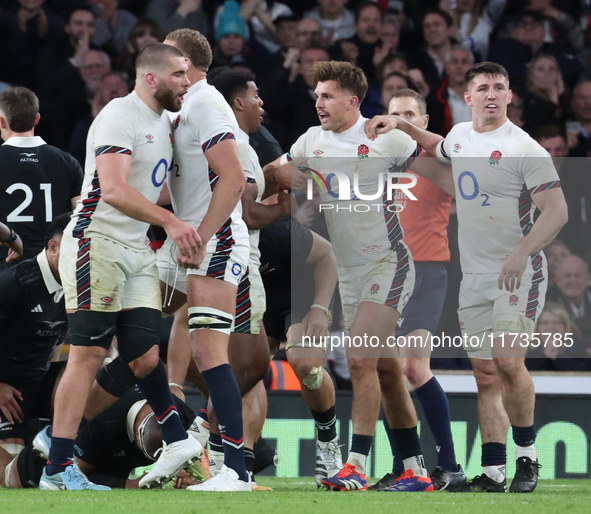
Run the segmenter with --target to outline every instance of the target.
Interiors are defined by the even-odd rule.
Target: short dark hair
[[[291,22],[298,23],[302,18],[301,16],[293,15],[282,15],[280,16],[279,16],[273,20],[273,24],[277,29],[282,23]]]
[[[9,87],[0,94],[0,111],[6,119],[11,131],[18,133],[23,133],[32,130],[35,125],[35,121],[39,112],[39,101],[34,92],[29,89],[24,87],[17,86],[15,87]]]
[[[45,247],[47,250],[49,241],[57,236],[61,236],[70,221],[72,212],[67,212],[60,215],[54,218],[47,229],[45,237]]]
[[[170,33],[166,36],[166,40],[173,41],[183,55],[189,59],[195,68],[203,71],[207,71],[211,65],[213,59],[211,46],[205,36],[198,31],[186,28],[181,28]]]
[[[419,114],[424,117],[427,113],[427,103],[424,97],[416,91],[412,89],[402,89],[402,90],[395,92],[392,97],[395,98],[411,98],[415,100],[419,108]]]
[[[162,43],[153,43],[146,46],[139,54],[136,60],[136,70],[143,68],[147,68],[152,70],[161,69],[167,65],[168,60],[175,57],[183,57],[182,53],[175,47]]]
[[[476,76],[483,75],[500,75],[506,78],[509,83],[509,74],[505,68],[505,67],[500,64],[488,61],[484,61],[474,65],[466,72],[465,77],[465,82],[467,86]]]
[[[447,27],[451,27],[454,24],[452,16],[447,12],[441,9],[430,9],[424,14],[422,18],[422,23],[428,15],[432,14],[436,14],[440,16],[445,20]]]
[[[564,126],[554,125],[543,125],[535,128],[532,132],[532,137],[539,143],[543,139],[551,139],[556,137],[560,137],[566,142],[567,140],[566,131]]]
[[[515,17],[515,22],[518,23],[524,19],[522,18],[528,17],[532,18],[535,22],[542,23],[546,20],[546,16],[539,12],[531,10],[525,10],[518,13]]]
[[[222,94],[229,105],[232,106],[234,99],[244,94],[248,89],[248,82],[255,82],[255,76],[251,73],[247,71],[239,71],[226,68],[213,69],[207,78],[208,83],[212,85]]]
[[[356,24],[359,20],[361,13],[365,8],[369,7],[373,7],[377,9],[380,13],[380,17],[383,21],[384,14],[382,10],[377,3],[374,2],[369,0],[366,0],[360,4],[357,8],[355,12],[355,22]]]
[[[367,79],[363,71],[349,62],[339,61],[321,61],[314,64],[311,71],[311,75],[313,82],[313,88],[315,89],[318,83],[333,80],[337,82],[338,90],[346,90],[350,92],[359,99],[359,104],[363,101],[368,89],[368,84]]]
[[[68,25],[71,21],[71,18],[74,13],[80,11],[85,11],[91,13],[94,19],[96,20],[96,15],[94,11],[91,6],[87,3],[82,3],[70,9],[68,15],[67,21]]]

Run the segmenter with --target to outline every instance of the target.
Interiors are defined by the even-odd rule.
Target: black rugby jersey
[[[49,362],[54,348],[58,343],[67,328],[66,315],[62,289],[51,271],[44,251],[35,258],[24,261],[12,268],[3,270],[0,274],[0,382],[7,383],[18,389],[19,385],[42,379],[49,366]]]
[[[41,137],[12,137],[0,147],[0,221],[7,224],[17,232],[23,242],[23,258],[9,263],[4,262],[8,251],[6,245],[0,246],[0,268],[10,267],[19,262],[33,257],[43,250],[47,227],[56,216],[72,210],[71,199],[80,195],[83,178],[83,172],[79,162],[68,153],[45,143]]]

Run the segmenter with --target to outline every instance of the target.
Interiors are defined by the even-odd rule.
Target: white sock
[[[535,446],[534,444],[526,447],[522,447],[517,445],[515,447],[515,453],[516,459],[523,457],[529,457],[533,461],[537,461],[537,456]]]
[[[403,460],[403,463],[405,471],[408,469],[412,470],[415,476],[419,476],[424,478],[428,478],[428,473],[425,465],[423,455],[416,455]]]
[[[365,475],[366,471],[366,463],[367,457],[366,455],[354,452],[350,452],[348,458],[347,463],[351,464],[355,466],[358,473]]]
[[[496,482],[501,484],[505,480],[506,476],[506,467],[503,463],[503,465],[483,466],[483,473]]]

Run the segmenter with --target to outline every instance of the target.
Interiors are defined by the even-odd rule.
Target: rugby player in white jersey
[[[237,287],[247,270],[250,247],[248,230],[242,218],[240,202],[246,181],[236,142],[239,129],[235,116],[222,95],[206,81],[206,73],[212,61],[211,47],[203,35],[191,29],[180,29],[168,34],[165,43],[177,47],[185,57],[189,68],[187,74],[191,83],[180,114],[173,115],[174,163],[167,178],[173,209],[178,217],[194,226],[204,244],[200,249],[199,268],[180,271],[172,258],[178,252],[173,241],[168,238],[158,254],[158,265],[165,297],[165,311],[174,312],[187,302],[192,354],[206,384],[219,425],[224,456],[224,466],[212,479],[188,490],[252,491],[245,467],[241,392],[228,359],[228,341],[235,320]]]
[[[322,125],[310,129],[295,142],[290,151],[272,164],[277,167],[290,160],[307,161],[299,166],[329,182],[330,189],[321,188],[321,201],[330,208],[324,208],[329,233],[337,259],[339,284],[345,322],[352,338],[379,339],[379,348],[349,346],[347,350],[353,386],[352,420],[353,424],[352,444],[347,463],[337,474],[320,481],[329,490],[367,490],[365,467],[379,413],[380,393],[388,421],[393,428],[404,461],[405,471],[391,490],[398,491],[433,491],[433,486],[425,468],[418,436],[416,412],[404,383],[400,359],[392,358],[394,351],[383,353],[388,337],[393,334],[401,311],[413,291],[414,269],[411,255],[402,240],[402,230],[396,212],[394,191],[389,197],[385,188],[376,200],[359,200],[351,191],[354,182],[358,182],[359,194],[375,195],[380,186],[393,179],[387,176],[389,171],[403,172],[409,167],[428,177],[433,177],[433,171],[422,167],[426,160],[419,160],[411,165],[420,152],[416,142],[399,131],[371,142],[364,133],[365,120],[358,109],[367,91],[367,81],[362,71],[348,62],[317,62],[311,71],[317,97],[316,108]],[[453,187],[449,173],[438,181],[448,191]],[[305,342],[294,337],[292,351]]]
[[[463,275],[460,290],[458,316],[479,389],[479,417],[483,442],[482,455],[483,473],[469,483],[474,491],[507,492],[505,473],[506,455],[505,441],[509,423],[516,446],[516,474],[510,488],[510,492],[531,492],[536,488],[539,466],[534,445],[536,433],[534,422],[535,393],[533,383],[524,363],[524,358],[533,334],[536,319],[543,308],[547,286],[547,265],[542,249],[552,241],[567,220],[567,208],[558,175],[549,154],[526,133],[507,119],[507,106],[512,98],[507,70],[499,64],[483,61],[466,72],[467,91],[464,99],[472,108],[472,122],[457,124],[445,138],[416,127],[399,117],[374,119],[367,126],[368,134],[375,136],[375,129],[382,125],[381,133],[394,126],[411,135],[421,146],[452,166],[458,214],[460,256]],[[534,224],[533,213],[536,207],[542,212]]]
[[[148,484],[164,483],[186,465],[200,456],[204,449],[192,438],[187,438],[167,384],[166,371],[158,353],[161,322],[161,302],[156,258],[149,246],[146,234],[149,224],[162,226],[179,247],[178,261],[183,267],[195,266],[200,240],[195,228],[154,204],[159,197],[166,171],[172,162],[172,138],[170,121],[164,110],[178,111],[188,87],[187,67],[181,52],[159,42],[146,47],[136,60],[137,79],[134,92],[123,98],[114,100],[102,110],[93,123],[88,134],[86,168],[81,197],[70,222],[63,235],[59,267],[65,296],[71,346],[68,364],[56,394],[52,443],[47,465],[40,481],[40,488],[53,490],[84,489],[104,490],[109,488],[92,484],[73,462],[74,443],[91,385],[108,352],[115,330],[121,357],[119,375],[126,376],[130,386],[137,382],[159,420],[166,446],[148,479]]]
[[[268,372],[269,360],[269,346],[262,322],[266,307],[266,295],[260,272],[259,231],[280,218],[289,216],[291,211],[291,196],[282,190],[278,191],[278,202],[270,205],[261,203],[263,196],[267,197],[276,192],[266,188],[265,178],[256,152],[250,144],[248,134],[260,131],[263,113],[263,102],[259,96],[254,75],[249,72],[232,70],[228,68],[217,68],[208,74],[208,82],[222,94],[234,113],[240,128],[236,138],[242,164],[247,178],[247,182],[241,201],[244,221],[249,229],[250,239],[250,249],[248,272],[239,284],[235,328],[230,337],[230,363],[234,353],[245,353],[250,348],[254,348],[254,355],[248,370],[247,381],[242,388],[243,395],[245,454],[246,469],[252,477],[255,461],[254,444],[260,437],[266,414],[266,392],[262,380]],[[253,480],[253,488],[262,489],[256,485]],[[263,411],[256,407],[261,404]],[[258,357],[262,352],[264,359]]]

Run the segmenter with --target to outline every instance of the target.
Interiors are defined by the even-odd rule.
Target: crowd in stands
[[[86,133],[97,114],[111,99],[124,96],[134,87],[134,59],[147,44],[163,40],[168,32],[183,27],[199,30],[211,40],[215,67],[224,66],[253,72],[266,110],[264,126],[277,140],[284,151],[311,126],[319,124],[309,71],[315,62],[332,59],[351,61],[365,71],[371,87],[360,109],[366,118],[384,112],[394,92],[404,88],[415,89],[427,99],[430,130],[445,136],[454,124],[471,120],[470,108],[464,101],[464,74],[476,61],[489,60],[502,64],[509,71],[514,95],[508,118],[535,138],[554,157],[569,208],[569,222],[546,252],[551,272],[546,309],[538,322],[539,331],[573,332],[582,353],[591,353],[591,167],[587,159],[591,154],[591,2],[582,0],[363,0],[225,0],[0,0],[0,91],[13,84],[30,88],[39,96],[41,120],[35,133],[48,143],[70,152],[84,165]],[[460,276],[457,247],[457,221],[452,204],[449,232],[451,255],[448,296],[440,328],[453,335],[460,335],[456,312]],[[543,352],[533,369],[591,369],[591,361],[559,359],[556,351]],[[303,200],[294,215],[299,222],[313,227],[319,223],[317,212]],[[462,365],[449,360],[440,362],[443,367]]]

